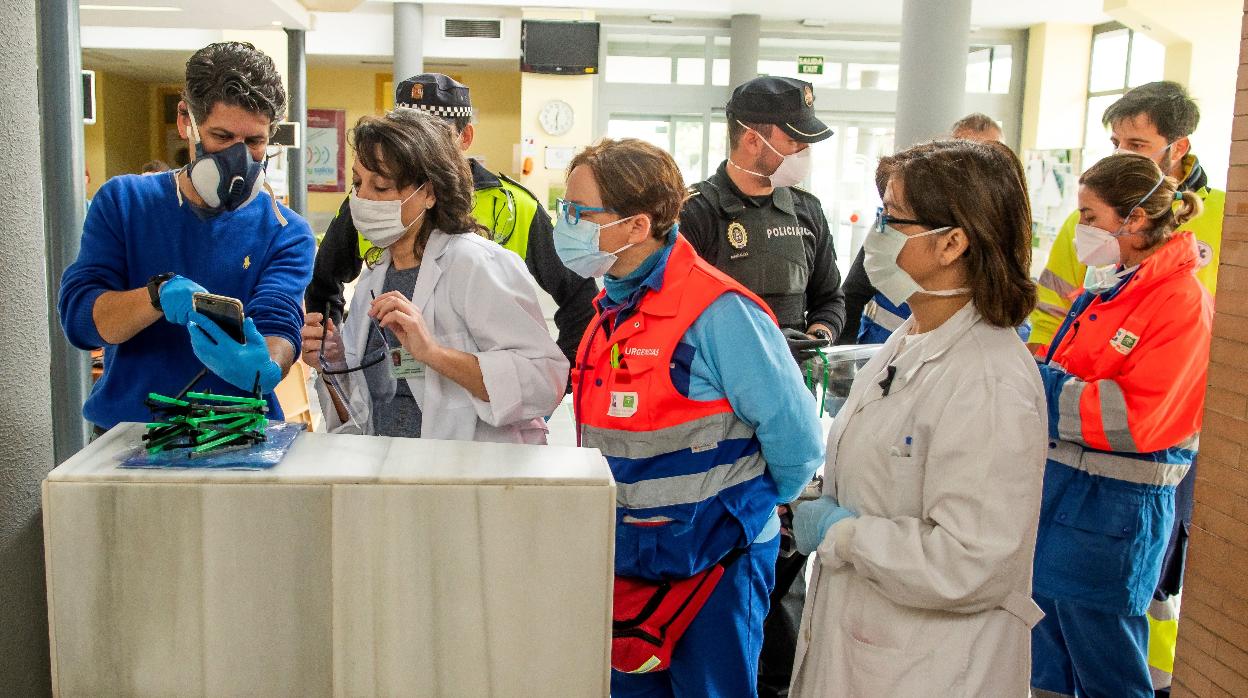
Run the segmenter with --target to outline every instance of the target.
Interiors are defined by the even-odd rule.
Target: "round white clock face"
[[[574,115],[572,107],[567,103],[561,100],[551,100],[544,105],[539,114],[539,123],[546,133],[553,136],[560,136],[570,132],[574,122]]]

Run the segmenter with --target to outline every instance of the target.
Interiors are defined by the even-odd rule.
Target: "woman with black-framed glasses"
[[[308,313],[303,332],[303,360],[319,370],[318,393],[329,431],[407,437],[545,444],[546,427],[542,417],[551,413],[562,398],[568,363],[550,336],[524,264],[516,254],[488,241],[472,216],[473,194],[471,174],[446,122],[417,110],[400,110],[379,118],[365,117],[354,128],[351,141],[356,150],[350,206],[353,226],[381,251],[361,275],[342,328],[326,320],[321,312]]]

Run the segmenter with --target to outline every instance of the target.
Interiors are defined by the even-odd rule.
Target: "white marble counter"
[[[590,696],[607,695],[615,485],[601,456],[594,450],[312,434],[302,434],[281,464],[267,471],[119,469],[115,464],[138,443],[141,425],[122,425],[52,472],[43,485],[54,686],[59,695],[350,696]]]

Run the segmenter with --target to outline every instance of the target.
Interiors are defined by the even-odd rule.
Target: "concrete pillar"
[[[396,87],[404,79],[424,72],[423,63],[423,7],[420,3],[404,2],[396,2],[393,9],[394,53],[394,83]]]
[[[17,696],[50,695],[51,689],[40,510],[40,482],[53,465],[52,393],[49,378],[51,361],[49,317],[45,314],[51,283],[45,265],[44,205],[40,161],[40,108],[37,84],[38,43],[52,34],[62,37],[57,49],[79,61],[76,0],[8,0],[0,4],[0,126],[0,187],[7,201],[0,211],[0,257],[5,273],[0,276],[0,327],[0,354],[5,364],[0,376],[0,486],[0,688],[0,693]],[[80,150],[59,169],[66,175],[60,184],[68,195],[76,196],[81,217],[83,161]],[[76,397],[57,394],[54,398],[77,413],[82,403]],[[82,129],[80,101],[75,116],[79,147]],[[80,91],[77,75],[65,89]],[[74,38],[72,47],[64,42],[70,28]],[[63,232],[77,240],[77,229]],[[40,23],[52,23],[47,27],[37,27],[37,8]],[[36,39],[39,30],[44,30],[44,39]]]
[[[965,91],[970,22],[971,0],[904,0],[902,15],[902,33],[896,113],[896,150],[947,134],[952,123],[962,116]]]
[[[70,346],[60,329],[56,308],[62,272],[77,258],[85,210],[85,168],[80,44],[77,3],[70,0],[51,0],[40,4],[38,23],[38,90],[36,94],[42,119],[41,151],[28,151],[25,162],[36,152],[41,152],[43,185],[46,196],[42,202],[47,234],[40,244],[46,255],[46,278],[49,290],[41,304],[47,308],[47,324],[51,339],[50,392],[53,396],[54,457],[56,463],[62,462],[86,445],[88,428],[81,415],[81,408],[91,387],[90,354]],[[26,83],[23,90],[30,93],[30,83]]]
[[[739,14],[731,16],[730,25],[730,54],[729,75],[731,89],[758,76],[759,47],[761,30],[761,16],[754,14]]]
[[[305,30],[286,29],[287,41],[287,63],[288,99],[287,120],[299,124],[300,139],[306,138],[307,118]],[[287,148],[289,205],[291,209],[302,216],[306,216],[307,198],[305,159],[305,148]]]

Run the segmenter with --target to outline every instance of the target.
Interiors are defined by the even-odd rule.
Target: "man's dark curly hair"
[[[271,132],[286,114],[287,96],[279,73],[272,59],[248,42],[221,42],[211,44],[195,52],[186,63],[186,82],[182,97],[191,110],[197,122],[202,123],[216,104],[221,103],[237,106],[251,112],[267,116],[271,121]]]

